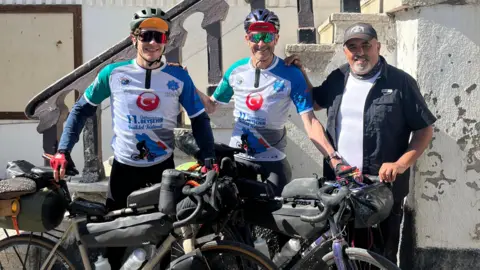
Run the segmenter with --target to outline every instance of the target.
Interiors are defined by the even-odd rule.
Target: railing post
[[[91,183],[100,181],[105,178],[105,172],[103,166],[101,143],[101,110],[100,106],[99,106],[95,115],[87,119],[83,131],[84,155],[84,167],[80,181],[86,183]]]
[[[251,10],[257,9],[261,9],[266,8],[265,0],[246,0],[247,3],[250,3],[251,7]]]
[[[355,13],[359,13],[361,12],[360,5],[360,0],[339,0],[341,1],[340,8],[340,12]]]
[[[43,149],[44,153],[51,154],[55,154],[57,150],[58,144],[59,139],[61,134],[61,129],[58,124],[56,124],[43,132],[43,143],[42,141]],[[49,160],[45,159],[44,164],[44,166],[50,166]]]
[[[221,23],[222,22],[218,21],[209,25],[205,29],[207,33],[207,43],[208,65],[208,80],[207,95],[212,95],[216,88],[216,87],[222,78],[222,69],[223,71],[222,62],[222,42]]]
[[[297,35],[298,43],[302,43],[313,44],[317,43],[315,26],[314,23],[313,0],[297,0],[297,4],[298,20],[299,25]]]

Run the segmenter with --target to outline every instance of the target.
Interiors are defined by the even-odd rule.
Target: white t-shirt
[[[367,80],[361,80],[350,75],[347,82],[337,118],[336,135],[337,133],[337,149],[340,154],[351,166],[355,166],[361,170],[363,166],[363,141],[364,111],[364,107],[367,96],[369,92],[380,73],[380,70],[375,76]]]

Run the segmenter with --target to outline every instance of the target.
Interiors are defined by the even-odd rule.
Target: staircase
[[[345,13],[333,13],[316,29],[319,37],[319,42],[315,44],[295,44],[287,45],[285,51],[285,55],[290,55],[295,54],[299,56],[308,74],[310,80],[314,86],[320,85],[329,73],[342,64],[346,62],[343,51],[343,37],[345,29],[352,24],[356,22],[366,22],[372,24],[377,31],[378,37],[382,45],[381,53],[389,63],[396,64],[396,36],[394,24],[391,23],[388,15],[384,14]]]

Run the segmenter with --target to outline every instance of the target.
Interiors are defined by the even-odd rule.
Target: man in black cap
[[[334,171],[339,169],[328,166],[330,159],[340,159],[345,163],[336,166],[356,166],[363,174],[378,175],[382,181],[393,182],[394,203],[390,216],[375,228],[361,229],[350,228],[348,236],[355,240],[349,242],[357,247],[372,248],[395,263],[398,249],[401,222],[403,215],[403,201],[409,191],[409,169],[425,150],[432,138],[433,131],[432,124],[437,120],[427,106],[415,80],[407,73],[388,64],[380,54],[381,45],[377,38],[377,33],[371,25],[366,23],[355,23],[345,30],[343,48],[348,63],[331,72],[321,85],[312,89],[316,110],[327,108],[327,135],[336,152],[327,158],[324,164],[324,176],[334,180]],[[294,55],[285,59],[287,64],[293,63],[301,69],[311,88],[310,83],[298,57]]]

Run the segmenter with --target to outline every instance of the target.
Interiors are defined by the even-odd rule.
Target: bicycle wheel
[[[376,269],[397,270],[401,270],[397,266],[390,261],[384,257],[378,254],[364,249],[358,248],[346,248],[345,253],[349,259],[355,267],[354,269]],[[323,261],[326,265],[326,267],[320,269],[336,269],[333,252],[330,252],[323,257]],[[364,267],[366,262],[367,263],[375,267]],[[314,269],[319,269],[318,267]]]
[[[47,238],[29,234],[27,235],[17,235],[6,238],[0,241],[0,269],[27,269],[29,270],[40,269],[51,251],[55,245],[55,243]],[[74,265],[67,256],[65,251],[60,245],[54,254],[54,256],[50,261],[50,269],[75,269]]]
[[[263,254],[257,250],[247,245],[237,242],[221,240],[217,241],[211,241],[201,246],[200,249],[210,268],[211,269],[269,269],[267,270],[278,269],[276,265]]]

